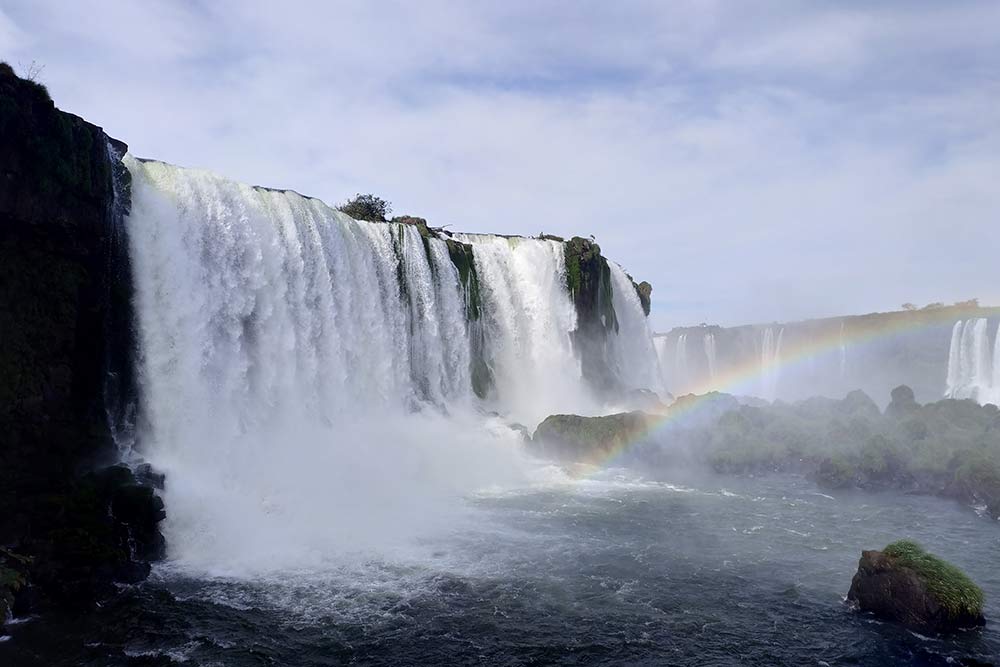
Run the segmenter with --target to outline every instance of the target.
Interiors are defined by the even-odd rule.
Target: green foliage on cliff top
[[[376,222],[385,222],[391,211],[391,203],[373,194],[359,194],[338,207],[340,211],[357,220]]]
[[[908,540],[900,540],[889,545],[883,550],[884,554],[892,559],[899,565],[915,572],[951,618],[981,615],[984,602],[983,591],[957,567],[927,552],[918,543]]]

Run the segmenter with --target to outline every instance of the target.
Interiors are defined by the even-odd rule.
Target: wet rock
[[[151,487],[158,490],[163,490],[165,485],[165,475],[154,470],[151,464],[144,463],[137,466],[135,470],[135,478],[140,484]]]
[[[891,391],[891,403],[887,406],[885,414],[892,417],[899,418],[904,418],[920,408],[919,404],[916,402],[913,390],[908,385],[899,385]]]
[[[900,541],[889,545],[882,551],[863,551],[847,597],[848,601],[856,604],[860,610],[870,612],[881,618],[894,621],[912,629],[940,632],[983,625],[983,592],[957,568],[941,559],[926,552],[914,542]]]

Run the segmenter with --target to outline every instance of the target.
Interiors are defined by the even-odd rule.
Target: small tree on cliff
[[[373,194],[357,194],[354,198],[338,207],[340,211],[357,220],[380,222],[385,222],[391,211],[391,203]]]

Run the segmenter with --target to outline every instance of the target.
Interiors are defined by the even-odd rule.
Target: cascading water
[[[989,322],[985,317],[957,321],[953,327],[949,355],[945,396],[949,398],[962,399],[972,399],[981,403],[1000,402],[1000,326],[998,330],[991,354],[988,332]]]
[[[776,337],[772,328],[768,327],[763,331],[761,345],[761,397],[770,401],[774,401],[777,393],[777,385],[780,373],[781,350],[784,328],[781,328]]]
[[[444,240],[421,237],[418,227],[403,224],[358,222],[316,200],[293,193],[244,186],[207,173],[126,158],[133,180],[133,207],[127,220],[140,336],[138,367],[142,404],[140,454],[168,475],[166,531],[171,559],[198,567],[245,571],[317,566],[332,556],[411,543],[434,529],[452,530],[460,496],[486,485],[523,481],[531,469],[513,430],[491,425],[482,408],[501,410],[508,418],[532,425],[556,411],[597,412],[600,408],[583,379],[571,335],[577,325],[577,314],[567,289],[563,246],[556,241],[471,235],[459,237],[473,246],[479,297],[478,317],[470,324],[468,294]],[[619,267],[612,267],[619,330],[607,343],[624,385],[660,389],[653,343],[634,289]],[[484,405],[471,388],[474,360],[488,365],[493,385]]]
[[[475,265],[479,277],[484,323],[484,357],[493,377],[496,407],[518,422],[533,426],[550,414],[569,411],[590,412],[596,408],[596,399],[582,381],[581,364],[573,349],[571,335],[577,325],[577,315],[565,285],[565,263],[562,245],[556,241],[469,234],[454,237],[473,246]]]
[[[140,327],[140,379],[144,411],[142,454],[168,475],[166,528],[171,557],[210,564],[233,564],[252,557],[254,567],[284,566],[379,544],[389,536],[417,536],[430,528],[457,492],[521,475],[521,457],[514,439],[462,421],[461,412],[471,401],[468,330],[458,277],[442,241],[429,238],[428,251],[414,226],[359,223],[311,198],[236,184],[210,174],[128,159],[133,176],[133,209],[128,221]],[[441,408],[414,414],[412,409],[424,405]],[[438,414],[446,407],[453,416],[446,421]]]
[[[688,376],[687,361],[687,334],[683,333],[678,336],[675,344],[674,367],[674,382],[675,392],[681,391],[687,381]]]
[[[631,280],[620,266],[614,262],[609,262],[612,280],[612,301],[619,325],[617,334],[611,337],[610,351],[615,364],[619,386],[629,390],[636,389],[646,389],[659,393],[663,392],[662,375],[648,322],[642,308],[641,303]]]
[[[704,347],[707,360],[709,375],[710,379],[714,380],[716,372],[716,346],[714,334],[710,333],[706,333],[704,337]]]

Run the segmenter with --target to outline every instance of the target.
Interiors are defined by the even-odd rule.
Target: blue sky
[[[606,253],[638,278],[654,283],[654,328],[703,322],[733,324],[883,310],[908,302],[952,301],[974,297],[1000,304],[1000,2],[412,2],[65,2],[0,0],[0,56],[18,68],[36,60],[57,104],[104,127],[139,155],[212,170],[249,183],[291,188],[336,203],[357,192],[375,192],[393,201],[395,213],[411,213],[456,230],[595,235]]]

